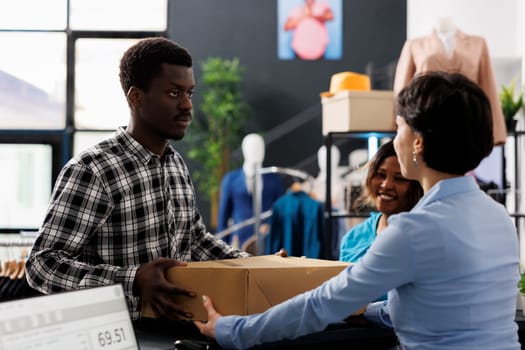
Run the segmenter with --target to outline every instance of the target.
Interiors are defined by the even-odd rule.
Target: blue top
[[[323,330],[328,324],[341,321],[367,303],[388,291],[388,303],[392,322],[399,340],[404,349],[520,349],[515,318],[519,262],[517,234],[514,225],[505,208],[482,192],[472,177],[467,176],[440,181],[425,195],[411,211],[390,216],[388,227],[377,238],[363,259],[315,289],[299,295],[260,314],[248,316],[225,316],[216,322],[216,338],[220,345],[227,348],[247,348],[257,344],[270,342]],[[383,307],[374,310],[383,311]]]
[[[355,263],[360,260],[366,253],[376,238],[377,236],[377,228],[379,220],[382,214],[378,212],[371,212],[369,218],[363,222],[353,227],[342,239],[340,251],[340,258],[339,260],[347,262]],[[386,300],[388,296],[385,294],[375,300],[377,301]],[[391,327],[390,321],[386,322],[380,322]]]
[[[222,231],[228,227],[228,220],[231,218],[234,224],[239,223],[249,218],[253,217],[253,195],[247,191],[245,172],[241,169],[236,169],[225,174],[221,182],[221,186],[218,217],[217,231]],[[269,210],[275,201],[285,193],[285,189],[281,177],[277,174],[270,173],[262,175],[262,181],[261,208],[262,212]],[[230,243],[233,236],[238,235],[240,246],[254,234],[254,225],[249,225],[225,237],[225,241]],[[267,219],[262,222],[267,222]]]
[[[344,235],[341,241],[339,260],[354,263],[360,260],[368,250],[377,236],[377,228],[378,222],[382,214],[378,212],[371,212],[370,217],[363,222],[355,226],[348,232]]]
[[[265,239],[264,254],[272,254],[284,248],[290,256],[305,256],[309,258],[320,258],[324,228],[324,210],[323,205],[320,201],[315,200],[303,191],[289,191],[276,201],[273,206],[270,226],[270,230]]]

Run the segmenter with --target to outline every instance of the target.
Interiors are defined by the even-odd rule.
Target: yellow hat
[[[346,90],[362,90],[366,91],[371,90],[371,84],[369,76],[367,75],[351,72],[341,72],[332,75],[330,83],[330,88],[329,92],[322,92],[320,97],[332,97],[335,93]]]

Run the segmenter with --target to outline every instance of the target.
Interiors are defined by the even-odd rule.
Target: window
[[[75,126],[79,129],[114,129],[119,126],[126,125],[129,118],[129,110],[118,78],[119,66],[119,61],[126,49],[138,41],[136,39],[78,39],[75,46],[76,50],[75,56],[76,60],[75,69]]]
[[[105,0],[70,0],[71,8],[70,23],[72,30],[93,30],[116,31],[154,31],[161,32],[166,30],[167,24],[167,0],[113,0],[109,1]],[[92,18],[96,18],[95,22]]]
[[[0,57],[0,116],[0,129],[65,129],[66,101],[66,34],[53,32],[0,32],[0,42],[3,48]]]
[[[43,144],[0,144],[0,162],[2,169],[10,169],[0,173],[0,197],[10,199],[0,201],[0,222],[4,228],[34,228],[39,226],[43,220],[51,192],[52,162],[52,146]]]
[[[4,170],[0,178],[0,193],[3,199],[0,209],[0,232],[39,228],[47,207],[53,185],[62,166],[75,154],[114,133],[116,127],[127,124],[129,116],[127,104],[118,79],[118,64],[123,52],[140,38],[154,36],[165,36],[167,32],[167,0],[89,0],[19,0],[0,2],[0,44],[3,49],[0,59],[0,164]]]
[[[4,1],[0,2],[0,22],[2,30],[10,29],[15,30],[65,30],[67,22],[67,0],[19,0],[15,1]]]

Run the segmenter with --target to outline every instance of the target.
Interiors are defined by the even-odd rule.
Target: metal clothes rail
[[[261,176],[270,173],[277,173],[291,176],[307,182],[310,189],[312,189],[314,180],[313,176],[303,171],[297,169],[284,167],[270,166],[271,167],[255,168],[253,172],[253,176],[254,189],[252,198],[253,216],[229,227],[215,234],[215,238],[222,239],[240,229],[253,224],[254,226],[254,235],[256,236],[257,246],[257,254],[261,256],[264,252],[264,236],[260,231],[261,221],[271,216],[272,214],[272,210],[268,210],[262,213],[262,189]]]

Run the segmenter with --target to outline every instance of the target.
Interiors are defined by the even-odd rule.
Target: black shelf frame
[[[371,130],[369,131],[356,131],[334,132],[328,132],[325,136],[324,140],[326,149],[326,184],[325,207],[325,211],[324,215],[325,221],[325,233],[324,258],[329,259],[336,259],[339,257],[333,257],[331,251],[332,234],[333,226],[332,220],[336,218],[344,218],[359,217],[364,218],[368,217],[368,214],[345,212],[347,213],[333,212],[331,190],[332,185],[331,180],[332,175],[331,172],[331,148],[334,143],[335,139],[348,138],[356,138],[367,139],[371,137],[383,138],[388,137],[392,138],[396,135],[394,131],[377,131]]]
[[[523,213],[521,207],[520,203],[521,199],[521,193],[524,191],[521,187],[520,175],[521,164],[520,159],[520,154],[519,141],[521,137],[525,136],[525,130],[519,131],[508,131],[508,136],[513,137],[514,141],[513,144],[513,148],[514,176],[513,183],[514,187],[506,188],[504,189],[506,190],[510,189],[515,191],[514,198],[514,211],[509,215],[514,218],[516,229],[519,238],[520,230],[520,219],[525,218],[525,213]],[[503,157],[505,157],[505,146],[503,146]],[[505,173],[506,163],[504,159],[504,167],[503,172]],[[506,177],[504,176],[505,184],[506,182]]]
[[[332,220],[336,218],[367,217],[369,215],[349,212],[344,213],[340,212],[333,213],[331,193],[331,148],[334,143],[335,139],[346,138],[367,138],[374,136],[379,138],[388,137],[394,138],[396,132],[380,131],[347,131],[345,132],[329,132],[325,135],[326,157],[326,178],[325,215],[325,242],[326,242],[323,254],[328,259],[337,257],[331,257],[331,246],[333,225]],[[514,138],[513,150],[514,174],[513,184],[510,188],[516,192],[514,196],[514,211],[508,214],[514,219],[518,237],[520,233],[520,219],[525,218],[525,212],[522,212],[520,206],[520,195],[522,191],[520,181],[520,158],[519,139],[525,135],[525,131],[509,131],[508,135]],[[503,166],[503,175],[504,183],[506,183],[505,145],[502,151],[504,157]],[[504,190],[508,190],[507,186]]]

